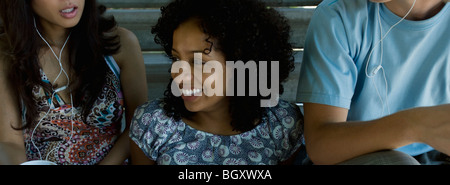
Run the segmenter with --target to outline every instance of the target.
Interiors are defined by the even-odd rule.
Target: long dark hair
[[[280,94],[283,94],[283,82],[294,68],[294,60],[292,46],[289,41],[290,37],[290,26],[287,19],[275,10],[267,7],[265,3],[255,0],[176,0],[166,6],[161,8],[162,14],[158,21],[157,25],[153,27],[152,31],[155,35],[155,42],[163,46],[166,53],[169,57],[172,57],[173,32],[180,24],[191,18],[198,18],[205,33],[218,42],[206,41],[211,43],[212,47],[223,52],[227,61],[243,61],[244,63],[251,60],[256,61],[279,61]],[[230,111],[232,119],[231,124],[235,130],[243,132],[253,129],[256,121],[260,121],[265,114],[267,109],[260,107],[260,100],[269,98],[258,94],[258,96],[249,96],[246,88],[247,96],[235,96],[230,98]],[[179,97],[175,97],[171,91],[172,78],[165,91],[164,106],[165,113],[169,116],[179,119],[192,116],[194,113],[190,112],[185,108],[183,100]],[[271,79],[270,74],[266,77],[257,77]],[[249,84],[247,75],[247,85]]]
[[[70,68],[77,80],[72,80],[71,87],[74,91],[74,106],[81,106],[83,118],[85,120],[101,91],[106,78],[107,66],[104,59],[104,55],[111,55],[117,53],[120,47],[118,35],[112,33],[116,27],[116,22],[113,17],[106,18],[102,16],[106,9],[106,7],[97,4],[95,0],[86,0],[84,10],[79,24],[71,29],[71,38],[68,43]],[[27,128],[34,124],[38,115],[38,112],[32,90],[37,86],[42,86],[45,91],[50,95],[52,88],[41,80],[40,73],[40,65],[38,59],[38,54],[42,44],[35,30],[33,21],[34,17],[30,0],[0,0],[0,16],[2,20],[2,25],[0,25],[0,34],[6,38],[7,51],[3,51],[7,61],[10,64],[9,77],[19,97],[23,102],[24,107],[20,107],[21,109],[26,108],[26,113],[25,118],[26,124],[21,129]]]

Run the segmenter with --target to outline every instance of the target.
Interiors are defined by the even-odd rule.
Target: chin
[[[67,29],[72,28],[78,25],[80,21],[78,18],[77,20],[73,20],[67,21],[60,25],[63,27]]]
[[[185,102],[185,108],[190,112],[196,113],[197,112],[201,111],[201,108],[198,107],[193,105],[187,105]]]

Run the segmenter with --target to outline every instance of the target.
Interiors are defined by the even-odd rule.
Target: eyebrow
[[[193,53],[201,53],[206,55],[210,55],[206,53],[205,54],[205,50],[194,50],[190,52]],[[173,51],[177,53],[179,53],[176,49],[172,48],[172,52]]]

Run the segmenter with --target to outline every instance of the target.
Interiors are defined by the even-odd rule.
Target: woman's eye
[[[172,62],[180,61],[181,60],[177,57],[172,56],[170,57],[169,57],[171,61],[172,59]]]
[[[199,65],[203,65],[207,63],[204,61],[195,61],[195,59],[193,63]]]

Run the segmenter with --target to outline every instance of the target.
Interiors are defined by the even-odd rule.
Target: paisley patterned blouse
[[[269,165],[277,164],[290,158],[294,153],[303,143],[303,117],[298,107],[285,101],[280,100],[279,105],[268,109],[267,117],[264,117],[262,122],[252,130],[237,135],[227,136],[217,135],[194,129],[182,121],[176,121],[171,117],[166,116],[162,108],[164,104],[160,99],[147,103],[136,109],[134,117],[131,124],[130,137],[142,150],[151,160],[156,161],[160,165],[256,165],[264,164]]]
[[[27,159],[32,160],[45,159],[56,163],[64,165],[68,164],[73,165],[89,165],[98,164],[109,153],[120,133],[121,122],[124,108],[123,96],[121,91],[120,78],[120,70],[113,58],[114,57],[104,57],[111,70],[107,72],[106,82],[100,95],[94,104],[86,123],[81,118],[81,107],[72,107],[69,102],[65,102],[56,94],[52,105],[51,101],[51,94],[46,94],[41,86],[33,88],[33,93],[36,99],[36,104],[40,113],[39,117],[36,121],[42,120],[38,126],[23,130]],[[42,70],[41,71],[41,78],[46,83],[51,83]]]

